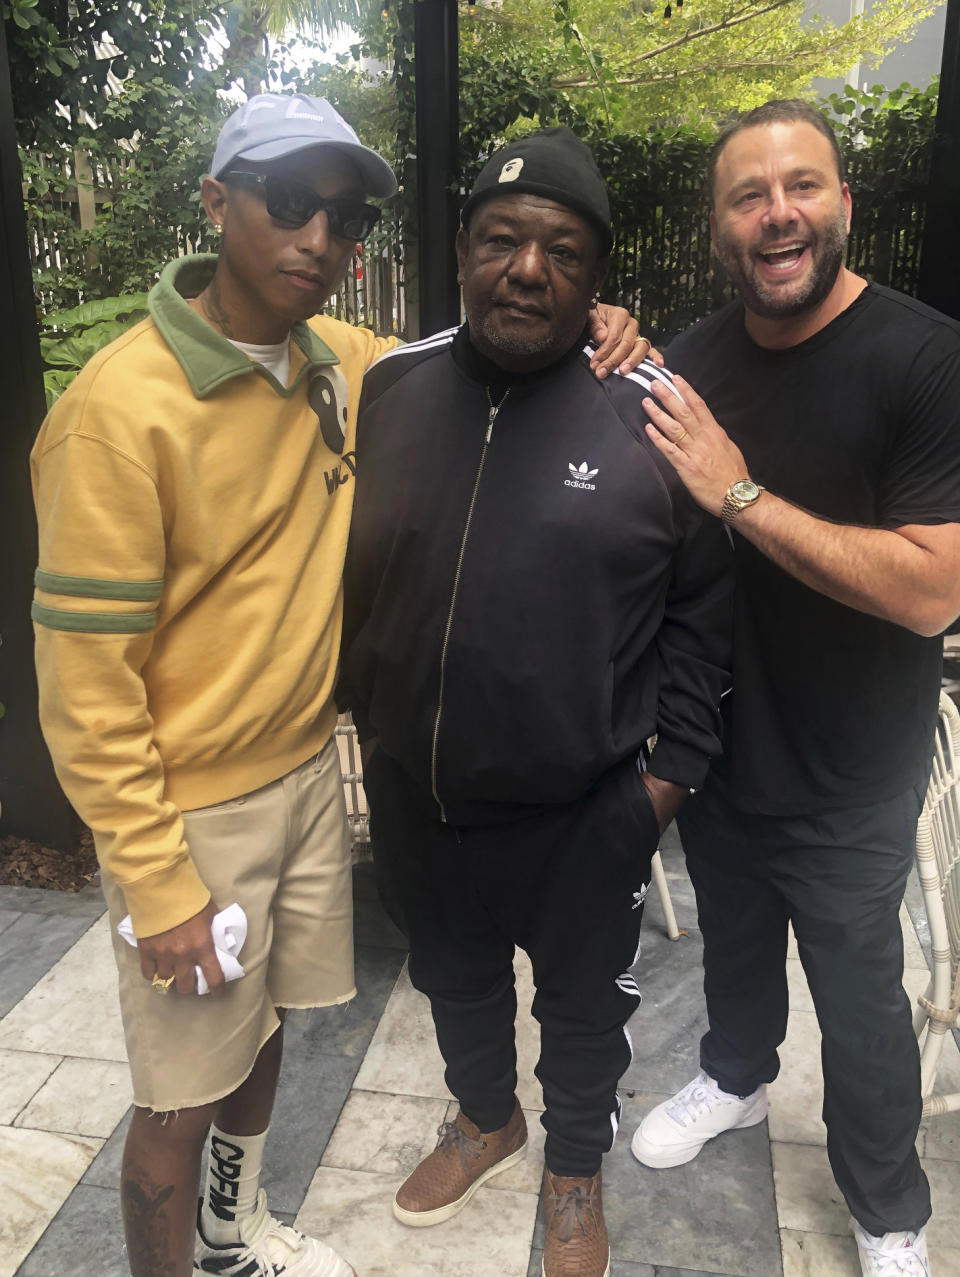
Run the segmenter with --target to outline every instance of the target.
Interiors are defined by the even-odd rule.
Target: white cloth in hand
[[[237,957],[246,939],[247,933],[247,919],[243,908],[235,903],[216,914],[211,923],[211,933],[217,959],[227,982],[242,978],[245,972]],[[119,935],[134,948],[139,946],[133,931],[131,918],[128,914],[118,925],[117,930]],[[200,967],[196,965],[197,993],[202,995],[209,993],[209,986]]]

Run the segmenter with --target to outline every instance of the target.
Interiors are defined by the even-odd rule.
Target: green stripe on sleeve
[[[127,601],[154,601],[160,598],[164,580],[134,581],[116,581],[55,574],[37,568],[34,580],[35,586],[45,592],[70,596]]]
[[[50,608],[33,602],[31,609],[31,617],[37,623],[52,629],[76,632],[103,633],[139,633],[149,631],[155,627],[158,615],[157,611],[134,613],[103,613],[79,612]]]

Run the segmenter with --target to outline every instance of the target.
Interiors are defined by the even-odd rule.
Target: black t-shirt
[[[689,380],[743,452],[752,478],[786,500],[834,522],[884,528],[960,521],[960,324],[901,294],[871,283],[845,312],[808,340],[784,351],[760,348],[746,335],[742,303],[734,303],[675,339],[667,353],[668,366]],[[810,589],[776,566],[744,538],[734,534],[737,556],[734,686],[725,703],[726,751],[721,770],[737,807],[773,815],[810,814],[879,802],[923,782],[931,755],[943,644],[841,605]]]

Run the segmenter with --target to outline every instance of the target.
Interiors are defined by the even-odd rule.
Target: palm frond
[[[266,28],[273,36],[282,36],[292,28],[301,33],[315,35],[321,38],[337,35],[358,27],[363,19],[374,6],[373,0],[262,0],[262,8],[266,16]]]

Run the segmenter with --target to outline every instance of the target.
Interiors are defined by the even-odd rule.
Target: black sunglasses
[[[222,180],[245,179],[264,190],[267,212],[271,217],[292,227],[302,227],[320,211],[326,212],[331,234],[355,242],[364,240],[381,219],[381,212],[377,207],[350,197],[322,198],[310,186],[298,180],[277,175],[240,170],[230,170],[222,175]]]

